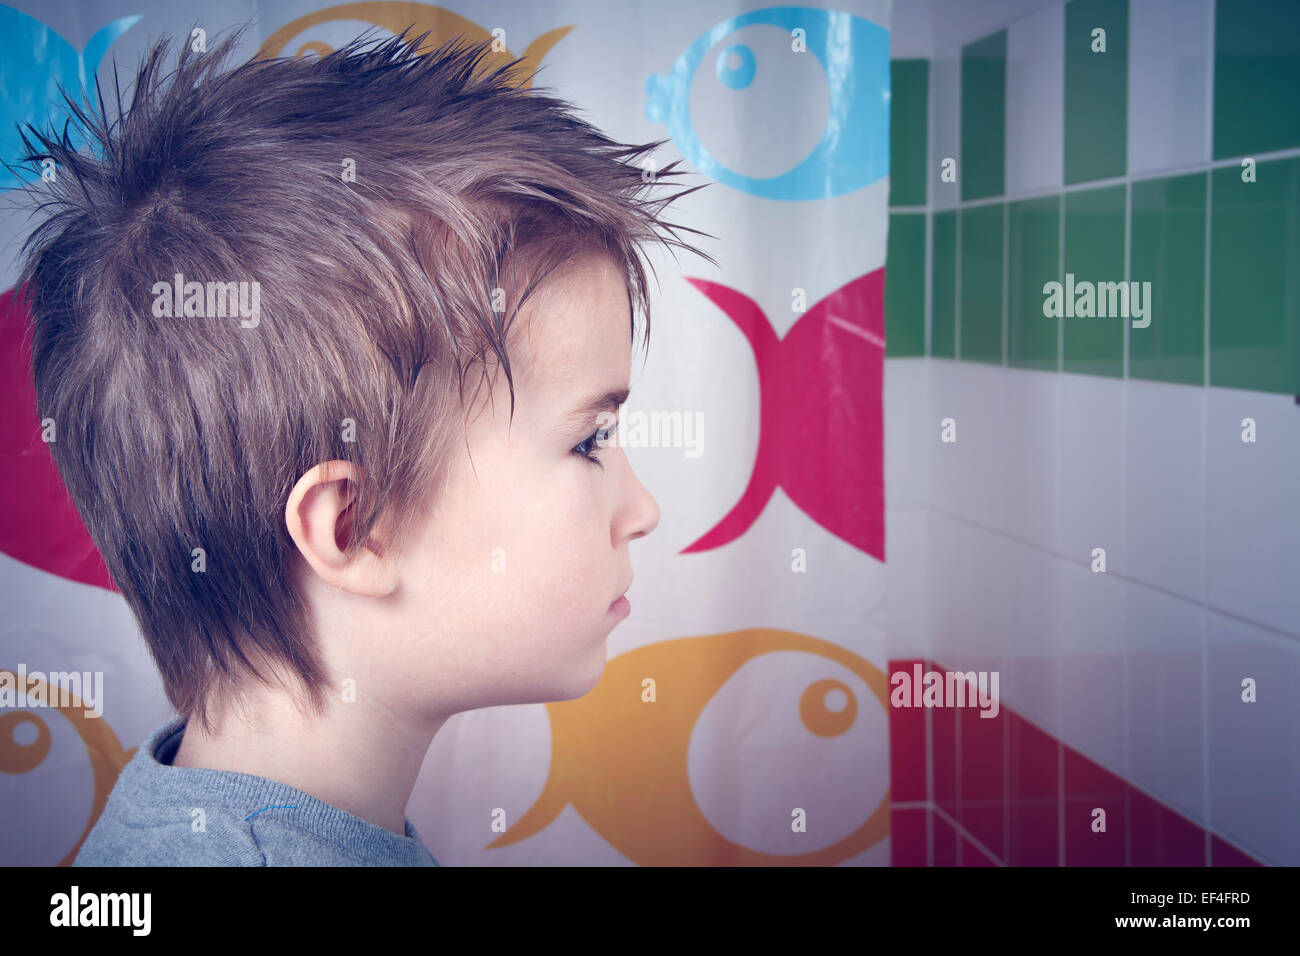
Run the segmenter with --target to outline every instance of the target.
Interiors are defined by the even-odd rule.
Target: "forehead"
[[[537,386],[561,385],[578,380],[589,386],[592,375],[603,381],[611,376],[626,375],[630,364],[632,318],[626,283],[613,261],[606,257],[585,257],[550,278],[534,295],[521,312],[520,319],[527,358],[524,377]]]

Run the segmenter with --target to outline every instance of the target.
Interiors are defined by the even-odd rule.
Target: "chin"
[[[605,647],[603,639],[597,649],[599,653],[599,659],[591,659],[590,663],[584,662],[584,666],[580,670],[576,665],[572,675],[574,680],[569,681],[566,694],[561,700],[574,700],[585,696],[593,690],[599,683],[605,668]]]

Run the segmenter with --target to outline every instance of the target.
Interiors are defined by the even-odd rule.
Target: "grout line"
[[[954,726],[954,771],[955,787],[954,802],[959,820],[963,816],[962,783],[964,760],[962,746],[962,723],[959,712],[954,709],[952,715]],[[961,841],[958,839],[956,848],[957,862],[958,867],[962,865],[962,852]]]
[[[1212,164],[1205,172],[1204,297],[1204,330],[1203,334],[1204,386],[1201,395],[1202,412],[1201,419],[1202,515],[1208,514],[1208,439],[1209,389],[1211,385],[1211,251],[1213,214],[1214,98],[1215,85],[1217,0],[1208,0],[1208,10],[1206,92],[1206,155]],[[1209,677],[1209,613],[1208,602],[1201,615],[1201,668],[1202,700],[1201,704],[1202,814],[1205,821],[1205,866],[1212,866],[1212,827],[1213,823],[1210,780],[1209,711],[1211,704]],[[1207,521],[1201,520],[1202,595],[1208,597],[1208,582]]]
[[[934,792],[934,765],[933,718],[928,707],[925,714],[926,744],[926,797],[931,807],[936,806],[937,802]],[[927,838],[927,866],[934,867],[934,841],[933,814],[929,812],[926,816]],[[931,660],[928,654],[925,659],[925,666],[929,667]]]
[[[1132,276],[1132,243],[1131,239],[1133,206],[1132,183],[1125,183],[1125,209],[1123,278],[1127,289]],[[1121,380],[1127,382],[1131,376],[1131,315],[1121,318],[1122,331],[1122,367]],[[1152,307],[1148,300],[1147,307],[1150,312]]]
[[[954,217],[955,225],[955,235],[954,239],[956,268],[955,269],[954,336],[954,361],[962,361],[961,339],[963,310],[962,279],[963,262],[962,263],[964,220],[962,212],[958,208]]]
[[[936,153],[935,116],[935,62],[933,57],[926,57],[927,92],[927,114],[926,131],[927,139],[924,160],[926,164],[924,206],[926,219],[925,258],[925,276],[923,329],[924,345],[923,357],[928,358],[933,355],[933,289],[933,226],[937,187],[932,186],[931,179],[935,174],[934,153]]]
[[[1219,169],[1240,167],[1242,157],[1236,157],[1202,163],[1131,172],[1123,176],[1101,178],[1066,185],[1037,188],[1010,194],[958,201],[958,206],[971,208],[990,205],[999,202],[1007,202],[1050,197],[1055,195],[1096,190],[1155,179],[1177,178]],[[1300,157],[1300,147],[1289,148],[1267,152],[1252,153],[1250,157],[1261,163]]]
[[[1063,735],[1057,737],[1057,772],[1058,794],[1057,800],[1058,816],[1058,867],[1064,867],[1066,863],[1065,814],[1064,748]]]
[[[922,318],[923,326],[923,349],[921,358],[929,358],[932,353],[932,326],[933,294],[932,290],[933,278],[933,212],[927,211],[924,215],[924,225],[923,310]]]
[[[1124,573],[1107,570],[1108,576],[1131,585],[1145,588],[1153,592],[1170,597],[1266,632],[1283,639],[1295,641],[1300,639],[1300,633],[1286,631],[1268,623],[1244,616],[1232,610],[1207,603]],[[929,511],[970,527],[983,531],[1000,539],[1017,544],[1027,549],[1051,556],[1078,567],[1088,567],[1087,561],[1080,561],[1037,543],[1011,534],[965,516],[937,507],[931,507]]]
[[[1122,566],[1127,571],[1130,567],[1130,549],[1128,507],[1129,463],[1129,403],[1133,390],[1130,380],[1131,356],[1131,315],[1122,318],[1123,340],[1123,357],[1121,382],[1121,459],[1122,463],[1121,498],[1121,542]],[[1133,643],[1130,638],[1129,613],[1132,603],[1132,592],[1127,588],[1123,590],[1124,612],[1121,658],[1121,684],[1122,690],[1121,709],[1121,764],[1123,768],[1122,778],[1127,781],[1132,775],[1130,746],[1132,733],[1132,716],[1130,712],[1130,651]],[[1131,183],[1125,183],[1125,221],[1124,274],[1125,288],[1132,290],[1128,284],[1132,276],[1132,224],[1133,188]],[[1131,866],[1130,793],[1125,789],[1124,803],[1125,865]],[[1130,22],[1129,34],[1130,52],[1132,48],[1132,31]],[[1153,310],[1152,303],[1148,299],[1147,306],[1149,313]]]
[[[1204,251],[1204,312],[1203,335],[1203,390],[1211,387],[1211,235],[1212,226],[1213,175],[1208,170],[1205,174],[1205,190],[1206,201]]]
[[[1066,209],[1065,196],[1062,192],[1058,197],[1058,273],[1061,282],[1065,282],[1065,225]],[[1057,316],[1058,327],[1057,374],[1064,372],[1064,309],[1061,315]],[[1059,406],[1057,422],[1061,421]]]
[[[1206,840],[1205,845],[1207,866],[1211,859],[1211,844],[1210,835],[1213,822],[1210,777],[1211,772],[1209,712],[1211,705],[1211,694],[1208,659],[1210,646],[1209,633],[1210,612],[1208,606],[1202,609],[1201,618],[1201,764],[1202,816],[1205,822]],[[1202,490],[1202,515],[1208,514],[1205,509],[1208,498],[1208,391],[1202,391],[1201,435]],[[1207,521],[1201,520],[1202,592],[1208,595],[1208,582]]]
[[[1006,367],[1009,363],[1009,336],[1010,310],[1008,298],[1009,272],[1009,230],[1010,204],[1004,202],[1002,226],[1003,236],[1001,279],[1001,292],[1002,304],[1000,321],[1002,344],[1002,355],[1001,364]]]
[[[1007,865],[982,842],[962,826],[940,807],[936,804],[933,811],[942,816],[954,830],[958,837],[956,844],[958,859],[957,866],[965,865],[961,862],[962,844],[962,837],[970,841],[998,866],[1004,867]]]
[[[1217,46],[1216,42],[1216,23],[1217,17],[1216,0],[1208,0],[1208,20],[1207,39],[1209,48],[1207,52],[1205,119],[1205,156],[1212,166],[1214,162],[1215,71]],[[1232,160],[1224,160],[1225,165],[1231,164]]]
[[[1011,754],[1010,731],[1011,721],[1009,717],[1003,720],[1003,855],[1001,859],[1010,866],[1012,857],[1011,846],[1012,842],[1011,837],[1012,820],[1011,807],[1013,797],[1011,790]]]

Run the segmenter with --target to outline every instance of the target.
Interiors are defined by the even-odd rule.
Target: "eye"
[[[599,467],[603,468],[603,464],[592,454],[609,441],[617,428],[617,423],[607,428],[598,429],[572,449],[573,453]]]

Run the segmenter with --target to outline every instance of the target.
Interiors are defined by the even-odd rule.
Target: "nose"
[[[621,512],[620,526],[616,528],[616,538],[631,540],[647,535],[653,531],[659,522],[660,514],[656,501],[637,477],[623,451],[626,466],[627,496],[626,503]]]

